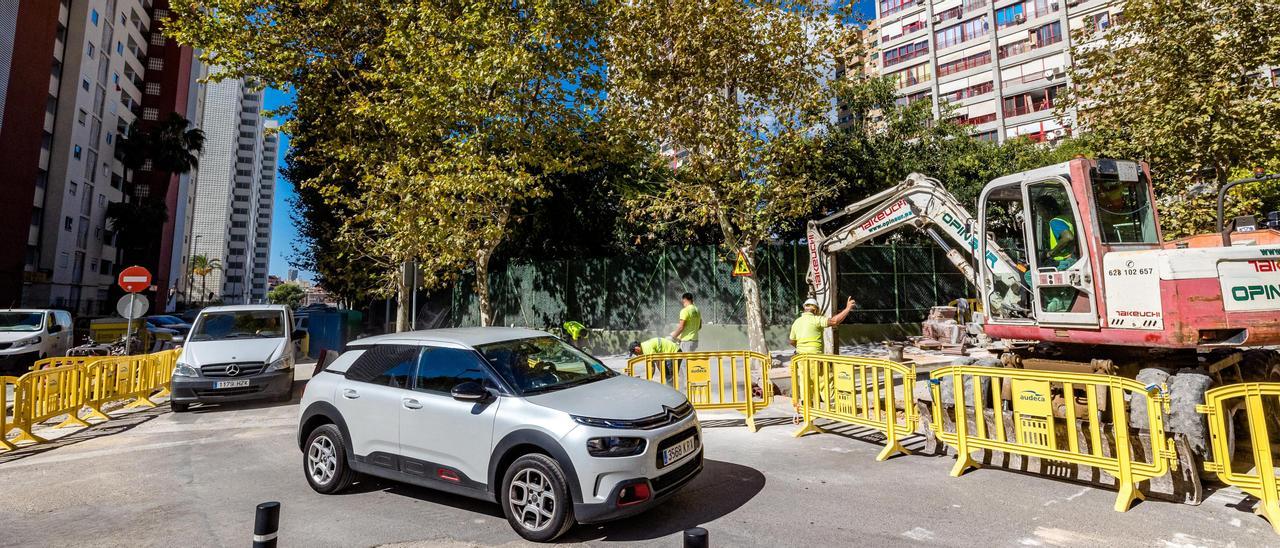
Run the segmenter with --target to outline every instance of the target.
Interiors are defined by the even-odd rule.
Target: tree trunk
[[[397,299],[396,332],[404,332],[409,330],[410,307],[411,297],[410,280],[407,275],[407,265],[401,265],[396,280],[397,289],[396,293]]]
[[[741,277],[744,300],[746,305],[747,331],[750,350],[767,356],[769,352],[765,341],[763,312],[760,291],[754,272],[751,276],[745,276]],[[753,270],[755,266],[754,249],[746,248],[742,250]]]
[[[489,290],[489,262],[492,255],[492,250],[486,249],[481,249],[476,251],[475,267],[476,271],[475,288],[478,300],[481,326],[492,326],[495,320]]]

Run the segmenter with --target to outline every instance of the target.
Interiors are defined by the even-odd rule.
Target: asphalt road
[[[880,446],[858,429],[793,438],[785,402],[775,405],[760,432],[748,433],[735,413],[703,414],[707,463],[704,473],[663,506],[625,521],[573,529],[564,543],[680,546],[680,531],[691,526],[707,527],[716,546],[976,546],[1276,546],[1280,538],[1243,504],[1239,492],[1219,491],[1199,507],[1157,501],[1141,503],[1126,513],[1113,512],[1114,491],[1001,470],[981,469],[957,478],[948,477],[951,457],[909,456],[874,462]],[[0,455],[0,546],[244,546],[250,542],[255,504],[274,499],[283,503],[280,546],[368,546],[403,543],[420,546],[522,545],[495,505],[384,481],[363,479],[346,495],[325,496],[311,492],[302,474],[302,456],[295,443],[297,404],[198,408],[187,414],[171,414],[166,407],[135,413],[47,444]]]

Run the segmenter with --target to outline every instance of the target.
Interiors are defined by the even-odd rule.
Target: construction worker
[[[679,344],[681,352],[695,352],[698,347],[698,335],[702,325],[700,311],[694,303],[693,294],[686,292],[682,296],[683,307],[679,313],[679,320],[674,331],[670,335],[671,340]]]
[[[828,317],[820,315],[816,299],[810,298],[805,301],[803,306],[804,312],[793,323],[790,333],[789,343],[796,348],[796,354],[817,353],[822,353],[824,348],[823,336],[826,328],[835,326],[842,323],[855,306],[856,302],[853,298],[849,297],[843,310],[834,316]]]
[[[644,355],[677,353],[681,352],[680,346],[675,342],[668,338],[656,337],[640,342],[631,342],[628,348],[632,357]],[[665,360],[664,365],[664,374],[663,378],[668,385],[675,387],[675,380],[672,375],[673,369],[673,360]]]
[[[1074,230],[1074,226],[1070,215],[1063,215],[1063,208],[1055,198],[1048,194],[1042,194],[1036,201],[1039,217],[1048,220],[1046,232],[1048,251],[1044,253],[1048,266],[1053,266],[1059,270],[1065,270],[1075,263],[1078,258],[1076,251],[1077,245]]]

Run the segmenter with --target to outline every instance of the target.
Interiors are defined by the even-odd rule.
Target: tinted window
[[[484,384],[488,377],[483,365],[474,352],[467,350],[444,348],[426,348],[420,359],[416,382],[414,389],[419,391],[449,393],[456,385],[470,381]]]
[[[351,380],[408,389],[421,348],[417,346],[401,345],[380,345],[372,348],[362,354],[347,370],[346,377]]]

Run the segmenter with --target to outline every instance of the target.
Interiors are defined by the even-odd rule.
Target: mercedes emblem
[[[241,371],[238,365],[233,364],[226,366],[225,372],[227,376],[232,377],[237,376]]]

